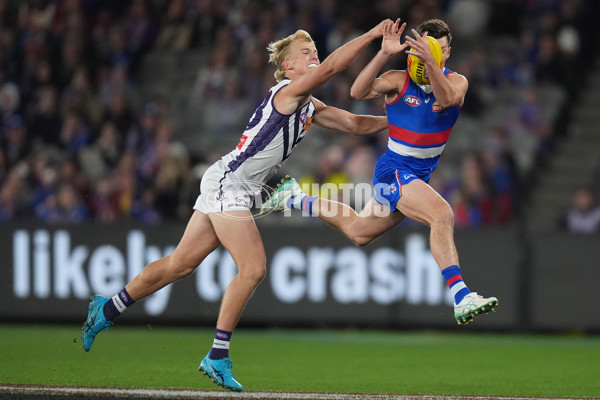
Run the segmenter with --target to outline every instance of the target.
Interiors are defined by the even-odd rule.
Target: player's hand
[[[416,30],[412,29],[412,33],[415,35],[415,39],[409,36],[406,36],[405,44],[407,44],[413,51],[412,53],[409,48],[405,51],[408,55],[410,53],[415,55],[426,65],[435,65],[436,63],[430,47],[428,37],[427,39],[428,34],[426,31],[421,37]]]
[[[373,39],[382,37],[385,33],[386,27],[391,26],[393,25],[393,21],[389,19],[385,19],[376,26],[369,31],[370,35],[374,38]]]
[[[401,52],[408,47],[407,43],[400,44],[401,36],[406,26],[406,21],[400,25],[401,20],[398,18],[395,23],[386,25],[383,37],[382,44],[382,52],[385,54],[391,54],[389,55],[397,54]]]

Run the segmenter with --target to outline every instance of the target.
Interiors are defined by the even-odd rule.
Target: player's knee
[[[195,270],[197,266],[194,267],[186,265],[187,266],[179,266],[176,268],[172,270],[173,280],[179,280],[187,277],[191,275]]]
[[[266,263],[262,263],[259,265],[255,265],[249,268],[245,268],[240,271],[240,276],[245,280],[251,284],[256,286],[263,280],[266,275]]]
[[[181,256],[175,254],[171,254],[169,262],[170,270],[174,280],[182,279],[192,274],[196,269],[201,262],[198,258],[191,255]]]
[[[374,237],[368,236],[364,236],[357,235],[355,236],[350,237],[350,238],[355,245],[361,247],[367,246],[369,244],[374,240]]]
[[[436,214],[435,219],[435,224],[441,227],[448,228],[452,229],[454,225],[454,215],[452,210],[449,205],[448,207],[444,207],[439,210]]]

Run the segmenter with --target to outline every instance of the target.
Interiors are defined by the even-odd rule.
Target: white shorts
[[[230,173],[226,173],[228,170],[223,161],[219,160],[206,171],[202,178],[200,186],[200,194],[197,199],[193,208],[205,214],[231,211],[250,210],[254,203],[254,197],[255,195],[251,189],[241,181],[235,179]]]

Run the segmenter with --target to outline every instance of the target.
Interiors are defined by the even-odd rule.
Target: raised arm
[[[338,108],[327,106],[322,102],[312,97],[316,107],[316,111],[313,122],[319,126],[340,131],[354,135],[367,135],[385,129],[388,125],[387,118],[383,116],[357,115]]]
[[[401,35],[406,26],[406,22],[400,25],[400,18],[392,25],[385,25],[381,49],[368,65],[364,68],[356,79],[351,88],[351,96],[356,99],[361,100],[365,100],[378,97],[384,94],[398,90],[398,83],[389,79],[390,75],[378,77],[377,76],[383,67],[393,55],[400,53],[407,48],[407,43],[400,44]],[[404,83],[402,79],[400,83]]]
[[[300,106],[306,102],[313,92],[330,79],[333,75],[344,70],[365,47],[373,40],[377,38],[382,37],[386,26],[390,26],[394,23],[388,19],[383,21],[366,33],[345,44],[333,52],[318,66],[318,59],[315,55],[309,70],[305,73],[292,71],[295,67],[302,68],[302,63],[288,62],[289,73],[288,76],[291,77],[291,83],[281,90],[275,98],[275,105],[278,111],[287,114],[293,112]]]
[[[437,101],[442,107],[446,108],[454,106],[462,106],[468,87],[468,81],[464,76],[457,73],[449,74],[445,76],[442,69],[436,63],[429,46],[429,42],[427,38],[427,32],[424,32],[423,36],[419,35],[417,31],[413,30],[412,31],[416,38],[406,37],[405,43],[408,43],[413,50],[415,55],[425,64],[426,69],[434,95]]]

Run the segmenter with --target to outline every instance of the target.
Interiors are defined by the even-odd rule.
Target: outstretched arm
[[[367,135],[385,129],[388,125],[387,118],[383,116],[357,115],[338,108],[327,106],[322,102],[312,97],[316,107],[314,119],[314,123],[322,127],[336,130],[354,135]]]
[[[398,84],[384,76],[377,78],[378,73],[389,60],[394,55],[402,52],[407,47],[407,43],[400,44],[401,35],[406,26],[406,22],[400,25],[400,18],[392,25],[386,25],[384,31],[381,49],[369,64],[364,68],[356,79],[351,89],[351,96],[356,99],[365,100],[377,97],[383,94],[397,90]]]
[[[421,37],[413,28],[412,32],[416,38],[406,37],[405,43],[408,43],[413,50],[415,55],[425,64],[427,73],[435,98],[442,107],[446,108],[454,106],[462,106],[468,87],[468,80],[462,75],[455,73],[444,76],[443,71],[436,63],[433,55],[430,49],[426,31]]]
[[[296,79],[292,79],[292,82],[280,91],[276,97],[276,106],[277,110],[283,113],[288,114],[292,112],[307,101],[308,97],[335,74],[344,70],[365,47],[373,40],[382,36],[386,26],[394,25],[391,20],[386,19],[373,28],[368,32],[338,48],[332,53],[317,67]]]

